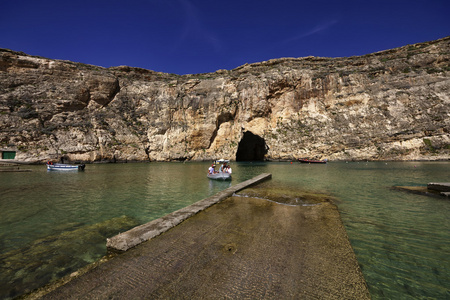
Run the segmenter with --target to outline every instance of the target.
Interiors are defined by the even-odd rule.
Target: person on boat
[[[222,164],[219,170],[219,172],[226,172],[227,164],[226,162]]]
[[[228,164],[225,170],[225,172],[231,174],[232,172],[232,170],[230,166]]]
[[[214,169],[215,165],[213,164],[212,164],[208,171],[210,175],[211,174],[214,174],[215,172],[215,167]]]

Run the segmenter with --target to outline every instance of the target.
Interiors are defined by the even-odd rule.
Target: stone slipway
[[[263,173],[251,179],[233,186],[212,196],[197,202],[189,206],[176,211],[156,220],[150,222],[134,228],[128,231],[115,236],[110,239],[107,239],[107,248],[114,251],[125,251],[170,229],[192,216],[218,202],[245,188],[265,180],[271,178],[271,174],[267,173]]]
[[[251,194],[249,189],[236,194],[221,200],[209,200],[208,207],[158,236],[109,259],[79,276],[75,276],[63,286],[40,294],[43,299],[371,299],[368,290],[336,206],[328,200],[308,205],[286,205],[264,199],[256,193]],[[256,186],[253,190],[265,187],[268,183]]]

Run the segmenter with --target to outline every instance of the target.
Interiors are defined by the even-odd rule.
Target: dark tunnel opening
[[[249,131],[245,131],[243,137],[239,143],[236,155],[236,161],[263,161],[265,155],[268,151],[268,147],[264,139],[260,136],[256,135]]]

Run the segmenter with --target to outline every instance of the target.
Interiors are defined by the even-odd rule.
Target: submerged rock
[[[36,240],[25,247],[1,254],[0,259],[1,263],[0,268],[0,299],[13,298],[28,292],[50,282],[51,281],[71,273],[84,266],[93,262],[106,254],[105,239],[113,235],[131,228],[139,224],[135,219],[125,216],[114,218],[97,224],[87,225],[74,224],[73,229],[62,232],[57,235],[49,236]],[[94,244],[96,249],[87,251],[85,245],[89,245],[90,249]]]
[[[412,193],[425,195],[430,196],[439,196],[450,197],[450,190],[449,192],[450,183],[444,183],[438,184],[432,183],[427,186],[394,186],[393,189],[395,189]]]

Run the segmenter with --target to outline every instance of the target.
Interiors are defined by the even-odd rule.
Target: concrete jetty
[[[204,199],[189,206],[176,211],[156,220],[150,222],[134,228],[126,232],[117,235],[107,240],[107,249],[114,251],[125,251],[139,244],[157,236],[179,224],[188,218],[218,202],[245,188],[271,178],[271,174],[267,173],[263,173],[253,178],[231,187],[210,197]]]
[[[328,197],[319,198],[315,193],[313,200],[290,189],[286,191],[279,187],[275,192],[269,181],[234,194],[253,183],[249,181],[197,203],[199,211],[163,233],[124,252],[112,255],[80,275],[74,274],[61,286],[43,291],[39,294],[29,295],[29,299],[248,299],[370,299],[368,289],[336,207]],[[259,182],[264,178],[270,178],[270,174],[265,174],[253,182]],[[164,227],[170,222],[166,219],[159,224]],[[145,228],[153,230],[157,223]],[[280,195],[280,191],[284,194],[275,200],[274,195]],[[141,237],[142,228],[135,234]],[[125,243],[134,243],[133,237]],[[190,210],[179,214],[192,214]],[[178,213],[172,217],[178,219]]]

